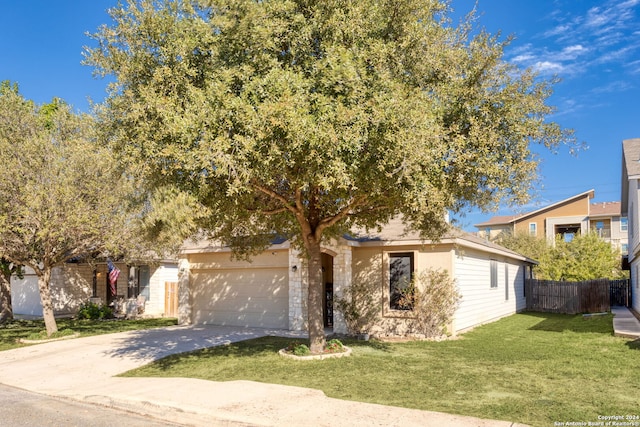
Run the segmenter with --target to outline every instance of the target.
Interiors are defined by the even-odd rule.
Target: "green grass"
[[[640,343],[612,336],[612,315],[585,319],[581,316],[527,313],[515,315],[467,333],[461,339],[439,342],[384,343],[380,342],[343,341],[354,350],[352,357],[309,362],[302,362],[279,357],[275,352],[291,343],[290,339],[267,337],[166,358],[126,374],[132,376],[188,377],[219,381],[248,380],[321,389],[330,397],[519,422],[537,426],[547,426],[569,421],[596,422],[599,415],[640,415]]]
[[[58,336],[64,336],[66,331],[70,330],[74,333],[78,333],[81,337],[134,330],[146,329],[174,325],[177,323],[176,318],[158,318],[154,319],[126,320],[86,320],[64,319],[56,319],[59,331]],[[16,320],[4,324],[0,324],[0,351],[20,347],[25,345],[18,342],[20,338],[34,339],[47,337],[42,335],[45,328],[44,321],[40,320]]]

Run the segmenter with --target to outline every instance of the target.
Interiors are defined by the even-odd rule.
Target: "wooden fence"
[[[562,313],[569,314],[606,312],[610,311],[611,305],[628,305],[628,280],[618,281],[611,281],[607,279],[602,279],[579,282],[565,282],[527,279],[525,283],[527,310],[534,311]]]

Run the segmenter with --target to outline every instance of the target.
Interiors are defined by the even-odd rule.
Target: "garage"
[[[289,300],[288,295],[288,258],[287,251],[275,251],[260,255],[250,261],[232,260],[229,253],[199,254],[190,256],[190,295],[192,303],[192,321],[196,324],[207,324],[252,327],[288,329]]]

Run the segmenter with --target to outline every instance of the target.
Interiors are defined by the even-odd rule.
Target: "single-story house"
[[[364,280],[371,285],[379,305],[376,325],[370,332],[375,335],[393,335],[407,316],[406,310],[399,310],[392,298],[393,285],[389,267],[405,269],[412,275],[428,269],[446,270],[455,281],[461,298],[452,322],[448,327],[450,333],[456,334],[526,309],[524,278],[530,276],[535,261],[483,239],[461,231],[453,231],[437,242],[423,241],[416,232],[407,231],[400,220],[391,222],[378,233],[356,233],[352,236],[345,236],[324,246],[322,256],[325,293],[324,321],[326,328],[336,333],[347,333],[346,324],[341,314],[333,305],[334,300],[342,295],[342,290],[356,281]],[[270,247],[249,261],[233,259],[230,248],[205,240],[185,244],[179,256],[179,321],[184,324],[209,324],[299,330],[305,330],[307,319],[307,292],[305,260],[288,240],[274,241]]]
[[[110,304],[114,299],[125,300],[135,300],[142,304],[145,315],[153,316],[176,316],[178,269],[177,260],[163,260],[151,264],[131,265],[121,262],[112,263],[119,271],[113,287],[109,285],[109,269],[106,261],[89,263],[85,262],[69,262],[53,269],[50,284],[54,313],[58,315],[72,315],[76,313],[81,304],[91,301]],[[33,270],[27,268],[22,279],[14,276],[11,280],[12,306],[14,315],[42,316],[42,308],[38,286],[38,279]]]

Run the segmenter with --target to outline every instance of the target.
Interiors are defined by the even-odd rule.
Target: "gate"
[[[610,280],[610,302],[611,306],[621,306],[630,307],[630,281],[627,279],[620,280]]]
[[[165,308],[164,313],[165,317],[178,317],[178,282],[165,282]]]

